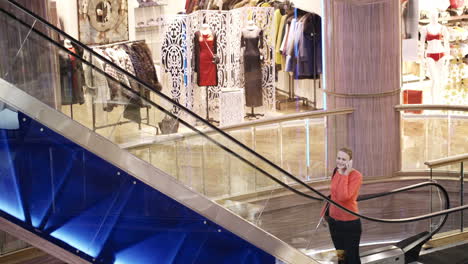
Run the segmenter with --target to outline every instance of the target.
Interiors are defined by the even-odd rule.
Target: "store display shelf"
[[[139,4],[139,8],[151,7],[160,6],[165,6],[169,5],[165,2],[140,2]]]
[[[450,40],[450,43],[456,43],[467,42],[468,40],[468,39],[457,39],[455,40]]]
[[[463,15],[459,16],[453,16],[446,18],[441,18],[440,17],[439,22],[443,23],[445,22],[456,21],[461,20],[468,19],[468,15]],[[421,24],[427,24],[431,21],[428,19],[422,19],[418,22]]]
[[[149,26],[143,26],[137,27],[135,28],[137,32],[143,32],[148,31],[155,30],[159,29],[161,25],[153,25]]]

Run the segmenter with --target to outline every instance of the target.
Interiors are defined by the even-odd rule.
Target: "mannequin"
[[[74,48],[73,47],[71,41],[69,39],[65,39],[64,42],[64,47],[68,49]]]
[[[206,120],[213,122],[218,122],[209,118],[209,101],[208,99],[209,95],[208,86],[218,86],[218,78],[217,63],[219,63],[217,55],[217,38],[210,28],[208,24],[204,23],[200,26],[200,30],[195,33],[194,42],[195,48],[194,52],[194,56],[195,62],[194,61],[195,71],[197,74],[197,82],[198,86],[202,87],[206,87]]]
[[[252,20],[248,20],[246,24],[246,29],[251,30],[253,30],[258,27],[256,26],[254,21]]]
[[[245,27],[242,29],[241,46],[243,49],[244,64],[245,98],[246,106],[251,108],[251,112],[245,117],[252,117],[257,118],[257,116],[263,116],[263,114],[254,114],[254,107],[259,107],[263,105],[262,72],[262,67],[261,63],[262,61],[261,50],[263,47],[263,31],[257,26],[253,20],[248,20]]]
[[[201,25],[200,33],[201,32],[203,34],[210,34],[212,33],[210,27],[208,26],[210,25],[205,23]]]
[[[431,91],[432,99],[432,103],[434,104],[438,95],[443,87],[444,82],[446,78],[447,68],[450,54],[449,37],[449,32],[447,28],[439,23],[438,22],[438,13],[436,10],[432,10],[429,14],[430,23],[421,29],[421,47],[426,47],[424,54],[424,60],[428,69],[429,77],[432,81],[432,87]],[[425,42],[427,42],[427,47],[425,46]]]

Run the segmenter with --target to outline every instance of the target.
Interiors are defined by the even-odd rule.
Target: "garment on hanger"
[[[141,97],[149,98],[149,91],[132,78],[116,69],[117,68],[94,56],[90,60],[95,67],[105,72],[110,78],[90,67],[86,67],[85,77],[86,85],[94,98],[94,102],[102,104],[105,111],[112,111],[115,106],[120,105],[125,105],[124,117],[139,123],[141,122],[140,107],[148,107],[148,103],[144,102]],[[160,90],[161,86],[158,81],[156,73],[149,48],[144,42],[135,42],[137,43],[119,44],[112,46],[93,48],[94,51],[121,68],[130,74],[135,76],[154,88]],[[130,90],[122,86],[122,84],[130,88]],[[85,54],[90,58],[92,54]]]
[[[117,93],[121,101],[125,106],[123,115],[124,117],[137,123],[141,123],[141,112],[140,114],[141,101],[138,96],[138,95],[133,93],[120,85],[118,85],[118,91]],[[125,68],[125,65],[121,64],[121,61],[117,52],[114,48],[106,48],[104,51],[112,61],[115,64],[121,67],[121,68]],[[116,70],[118,80],[126,86],[131,88],[133,90],[130,83],[129,78],[124,74]]]
[[[281,43],[280,49],[281,55],[281,66],[284,71],[285,71],[286,67],[286,61],[287,49],[291,31],[291,23],[295,16],[289,15],[288,16],[286,19],[286,23],[284,35],[283,39]]]
[[[210,0],[199,0],[198,6],[198,10],[207,10],[211,3],[210,4]]]
[[[197,30],[194,37],[194,60],[195,71],[197,74],[197,82],[198,86],[218,86],[217,65],[213,62],[214,56],[217,52],[217,37],[214,33],[208,34],[204,34]]]
[[[186,14],[189,14],[196,10],[197,10],[198,6],[199,0],[190,0],[190,1],[186,8]]]
[[[276,56],[275,63],[281,63],[282,71],[293,73],[294,79],[316,79],[322,72],[322,45],[321,22],[321,17],[316,14],[306,12],[301,10],[297,10],[297,18],[291,14],[282,16],[276,41]]]
[[[281,21],[282,17],[281,11],[278,9],[277,8],[274,12],[273,19],[273,24],[274,30],[273,39],[275,42],[276,44],[276,41],[278,34]]]
[[[286,55],[286,60],[285,71],[288,72],[292,72],[294,71],[293,64],[293,60],[295,53],[295,40],[296,32],[298,24],[296,18],[293,18],[290,25],[288,35],[287,41],[285,45],[284,52],[285,57]]]
[[[256,27],[252,29],[246,28],[242,29],[241,45],[244,49],[244,72],[245,88],[246,106],[251,107],[258,107],[263,105],[262,72],[261,57],[261,53],[260,51],[263,47],[263,32],[260,28]]]
[[[147,44],[143,42],[131,43],[131,47],[134,52],[134,57],[133,59],[136,63],[136,72],[142,76],[141,79],[154,88],[159,91],[161,91],[162,87],[159,81],[153,61],[152,57],[151,52]],[[146,96],[149,96],[149,91],[146,91]]]
[[[317,79],[322,72],[322,48],[321,17],[316,14],[309,13],[304,16],[302,21],[303,25],[301,38],[298,43],[297,56],[297,71],[295,75],[295,79]]]
[[[118,61],[118,65],[123,69],[128,72],[132,75],[136,76],[135,69],[133,64],[128,53],[122,48],[123,45],[115,47],[114,48],[114,55],[116,60]],[[127,77],[129,82],[130,88],[134,91],[139,94],[139,87],[138,83],[134,79],[130,78]],[[141,105],[142,103],[142,99],[137,96],[133,94],[129,94],[129,98],[132,98],[132,102],[137,103]]]
[[[245,0],[241,1],[237,3],[233,6],[233,9],[240,8],[246,6],[248,6],[250,4],[250,0]]]
[[[229,3],[229,8],[228,8],[229,10],[237,8],[236,5],[242,2],[249,2],[245,0],[232,0],[230,4]],[[229,1],[231,0],[227,0]]]
[[[82,66],[84,67],[85,81],[88,93],[90,93],[94,98],[94,102],[102,104],[104,110],[108,109],[107,102],[111,100],[110,89],[109,90],[108,78],[102,73],[99,70],[105,72],[105,65],[104,61],[100,59],[95,56],[92,56],[90,52],[85,52],[84,59],[91,62],[98,70],[94,69],[94,68],[85,64]]]
[[[113,79],[106,77],[108,80],[108,85],[109,89],[110,99],[106,106],[105,106],[104,110],[109,112],[112,111],[115,106],[117,106],[117,103],[121,103],[122,100],[120,92],[119,84],[117,83],[119,80],[119,76],[117,73],[116,69],[112,66],[105,62],[104,63],[104,72],[108,75],[113,78]],[[104,50],[96,48],[97,49],[93,49],[95,52],[99,54],[106,59],[112,62],[112,60]]]
[[[161,85],[159,84],[157,76],[153,65],[148,65],[153,62],[151,60],[148,64],[148,58],[147,55],[138,52],[133,49],[131,45],[123,45],[119,47],[127,53],[132,65],[133,65],[134,71],[133,71],[136,77],[144,82],[149,85],[151,85],[159,91],[161,90]],[[150,91],[142,85],[138,84],[135,90],[144,98],[149,99],[150,97]],[[144,106],[148,107],[149,105],[143,101],[140,103]]]
[[[79,77],[79,82],[77,88],[77,90],[75,90],[75,95],[78,100],[78,104],[82,104],[85,102],[84,95],[84,89],[83,87],[85,83],[84,74],[83,64],[81,60],[78,58],[83,58],[84,53],[84,49],[80,46],[72,42],[72,46],[78,56],[78,57],[76,61],[76,66],[78,71]]]
[[[84,73],[81,61],[77,57],[81,55],[79,55],[76,48],[73,46],[67,49],[76,56],[64,53],[66,52],[61,52],[59,57],[60,71],[60,79],[61,89],[62,105],[83,104],[84,102],[84,93],[83,89],[84,79]]]
[[[282,63],[282,55],[280,50],[282,42],[283,39],[286,32],[286,23],[287,15],[282,15],[280,23],[276,39],[275,54],[275,62],[277,65],[281,65]]]

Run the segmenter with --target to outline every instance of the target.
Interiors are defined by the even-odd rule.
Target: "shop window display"
[[[461,0],[440,0],[436,1],[410,0],[402,0],[402,27],[403,49],[403,72],[402,103],[409,104],[417,102],[429,104],[468,105],[468,66],[466,58],[468,58],[468,14],[467,1]],[[417,38],[418,42],[414,47],[408,48],[407,42],[409,38]],[[412,24],[417,24],[417,33],[412,31]],[[419,15],[412,17],[410,13],[415,13]],[[433,111],[429,113],[437,113]]]
[[[317,98],[321,97],[322,52],[321,19],[319,15],[301,10],[287,4],[273,5],[274,7],[246,7],[224,11],[200,10],[191,13],[165,17],[162,28],[162,74],[168,76],[168,87],[164,92],[202,117],[209,117],[217,125],[231,125],[254,119],[278,116],[281,104],[301,99],[310,104],[303,108],[312,110],[318,109]],[[199,83],[200,79],[204,80],[207,74],[199,75],[199,60],[195,60],[203,43],[193,37],[205,24],[216,35],[216,50],[212,50],[220,62],[216,64],[217,72],[216,85]],[[233,108],[233,101],[238,101],[242,96],[245,103]]]
[[[163,70],[170,75],[171,80],[168,92],[177,100],[202,117],[209,117],[217,125],[230,125],[243,122],[246,110],[243,106],[254,107],[257,113],[274,112],[275,102],[275,89],[274,46],[273,29],[271,21],[273,14],[273,8],[252,8],[243,10],[221,11],[200,11],[187,15],[181,15],[167,19],[167,24],[164,28],[164,37],[162,53]],[[232,102],[239,102],[239,98],[244,97],[243,103],[236,105]],[[201,33],[208,30],[212,33],[206,35],[206,40]],[[245,72],[245,61],[249,67]],[[252,23],[250,32],[248,23]]]
[[[457,106],[468,106],[468,1],[460,0],[402,0],[402,33],[403,52],[401,104],[419,104]],[[403,112],[401,121],[402,149],[402,170],[426,170],[425,161],[461,154],[467,152],[464,148],[466,140],[466,112],[445,110],[416,110]],[[413,17],[411,13],[418,14]]]
[[[77,32],[72,35],[88,43],[96,52],[154,87],[202,117],[206,118],[218,126],[234,125],[257,119],[266,119],[300,111],[310,111],[320,108],[312,97],[322,98],[322,93],[316,89],[321,86],[322,65],[321,32],[321,17],[317,14],[299,9],[290,1],[252,1],[245,5],[235,1],[229,4],[237,4],[236,9],[212,0],[199,3],[193,12],[184,12],[184,5],[166,0],[78,0],[76,5],[76,17],[67,15],[75,8],[70,7],[59,14],[66,31]],[[62,104],[67,106],[72,113],[79,111],[81,104],[94,104],[93,109],[107,113],[111,116],[117,115],[117,110],[125,108],[122,117],[131,122],[142,123],[147,106],[125,94],[118,94],[109,82],[88,67],[79,65],[68,57],[63,56]],[[128,86],[133,90],[148,97],[137,84],[113,72],[105,63],[87,54],[78,54],[85,59],[89,59],[97,67]],[[68,76],[65,71],[69,65],[83,67],[83,74],[79,76]],[[182,116],[193,125],[201,125],[192,118]],[[313,102],[313,104],[296,104],[298,98],[304,98],[304,102]],[[290,105],[289,112],[282,112],[280,106]],[[173,114],[179,115],[179,109],[171,105]],[[66,1],[56,0],[66,7]],[[158,116],[156,122],[162,121],[163,116]],[[93,128],[99,128],[93,120]],[[193,4],[189,1],[183,4]],[[202,33],[209,30],[209,34]]]

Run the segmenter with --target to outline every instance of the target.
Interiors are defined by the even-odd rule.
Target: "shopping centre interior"
[[[362,222],[360,249],[362,263],[468,263],[465,203],[468,195],[464,192],[468,158],[468,4],[461,0],[278,0],[274,1],[196,0],[8,0],[0,2],[0,160],[0,169],[0,211],[0,263],[338,263],[339,256],[331,240],[328,227],[321,222],[321,210],[329,194],[338,151],[345,146],[353,150],[353,167],[363,175],[358,216]]]

